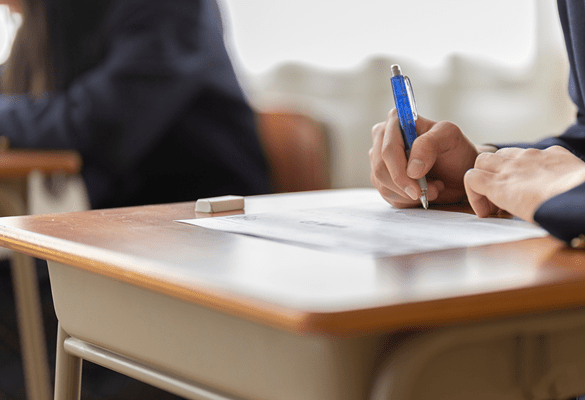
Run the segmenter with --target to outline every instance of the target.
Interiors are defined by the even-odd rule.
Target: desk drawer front
[[[62,327],[68,334],[161,370],[215,390],[242,398],[257,399],[270,398],[287,400],[366,399],[375,366],[383,347],[382,338],[339,339],[317,336],[297,335],[258,324],[148,290],[83,271],[66,265],[50,262],[49,268],[56,312]]]

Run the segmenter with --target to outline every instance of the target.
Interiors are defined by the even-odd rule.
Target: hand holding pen
[[[406,157],[406,148],[402,133],[397,109],[393,109],[388,114],[386,121],[375,125],[372,130],[373,145],[370,150],[371,180],[383,197],[392,205],[399,208],[414,207],[421,204],[420,198],[422,193],[418,180],[426,176],[427,184],[427,198],[428,202],[453,203],[463,200],[466,196],[462,178],[468,169],[473,167],[478,151],[455,124],[445,121],[437,122],[418,116],[416,123],[417,138],[411,144],[410,157]]]

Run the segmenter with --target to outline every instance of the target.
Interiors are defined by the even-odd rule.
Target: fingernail
[[[404,189],[404,190],[413,200],[417,200],[417,195],[416,191],[413,187],[409,186]]]
[[[417,179],[415,178],[420,178],[423,172],[425,164],[421,160],[417,159],[413,159],[408,162],[408,164],[406,172],[409,177],[412,178]]]

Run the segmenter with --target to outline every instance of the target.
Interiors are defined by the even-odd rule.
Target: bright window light
[[[535,2],[531,0],[478,2],[465,0],[419,0],[397,1],[363,0],[358,1],[340,0],[220,0],[226,27],[226,42],[236,63],[248,73],[261,73],[281,63],[292,61],[330,69],[345,69],[354,67],[371,57],[398,57],[415,61],[430,67],[440,66],[452,53],[463,54],[512,67],[522,67],[530,62],[535,50],[536,30]]]
[[[12,13],[9,10],[8,6],[4,5],[0,5],[0,64],[4,63],[8,59],[14,37],[22,21],[20,14]]]

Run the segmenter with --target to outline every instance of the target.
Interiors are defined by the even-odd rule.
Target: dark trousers
[[[2,260],[0,264],[0,400],[9,399],[22,400],[26,399],[19,335],[17,325],[11,275],[8,261]],[[85,361],[83,363],[82,400],[149,399],[171,399],[176,400],[180,398],[143,383]],[[42,307],[51,377],[54,378],[54,374],[56,347],[57,321],[54,310],[46,262],[37,259],[37,269],[39,280]]]

